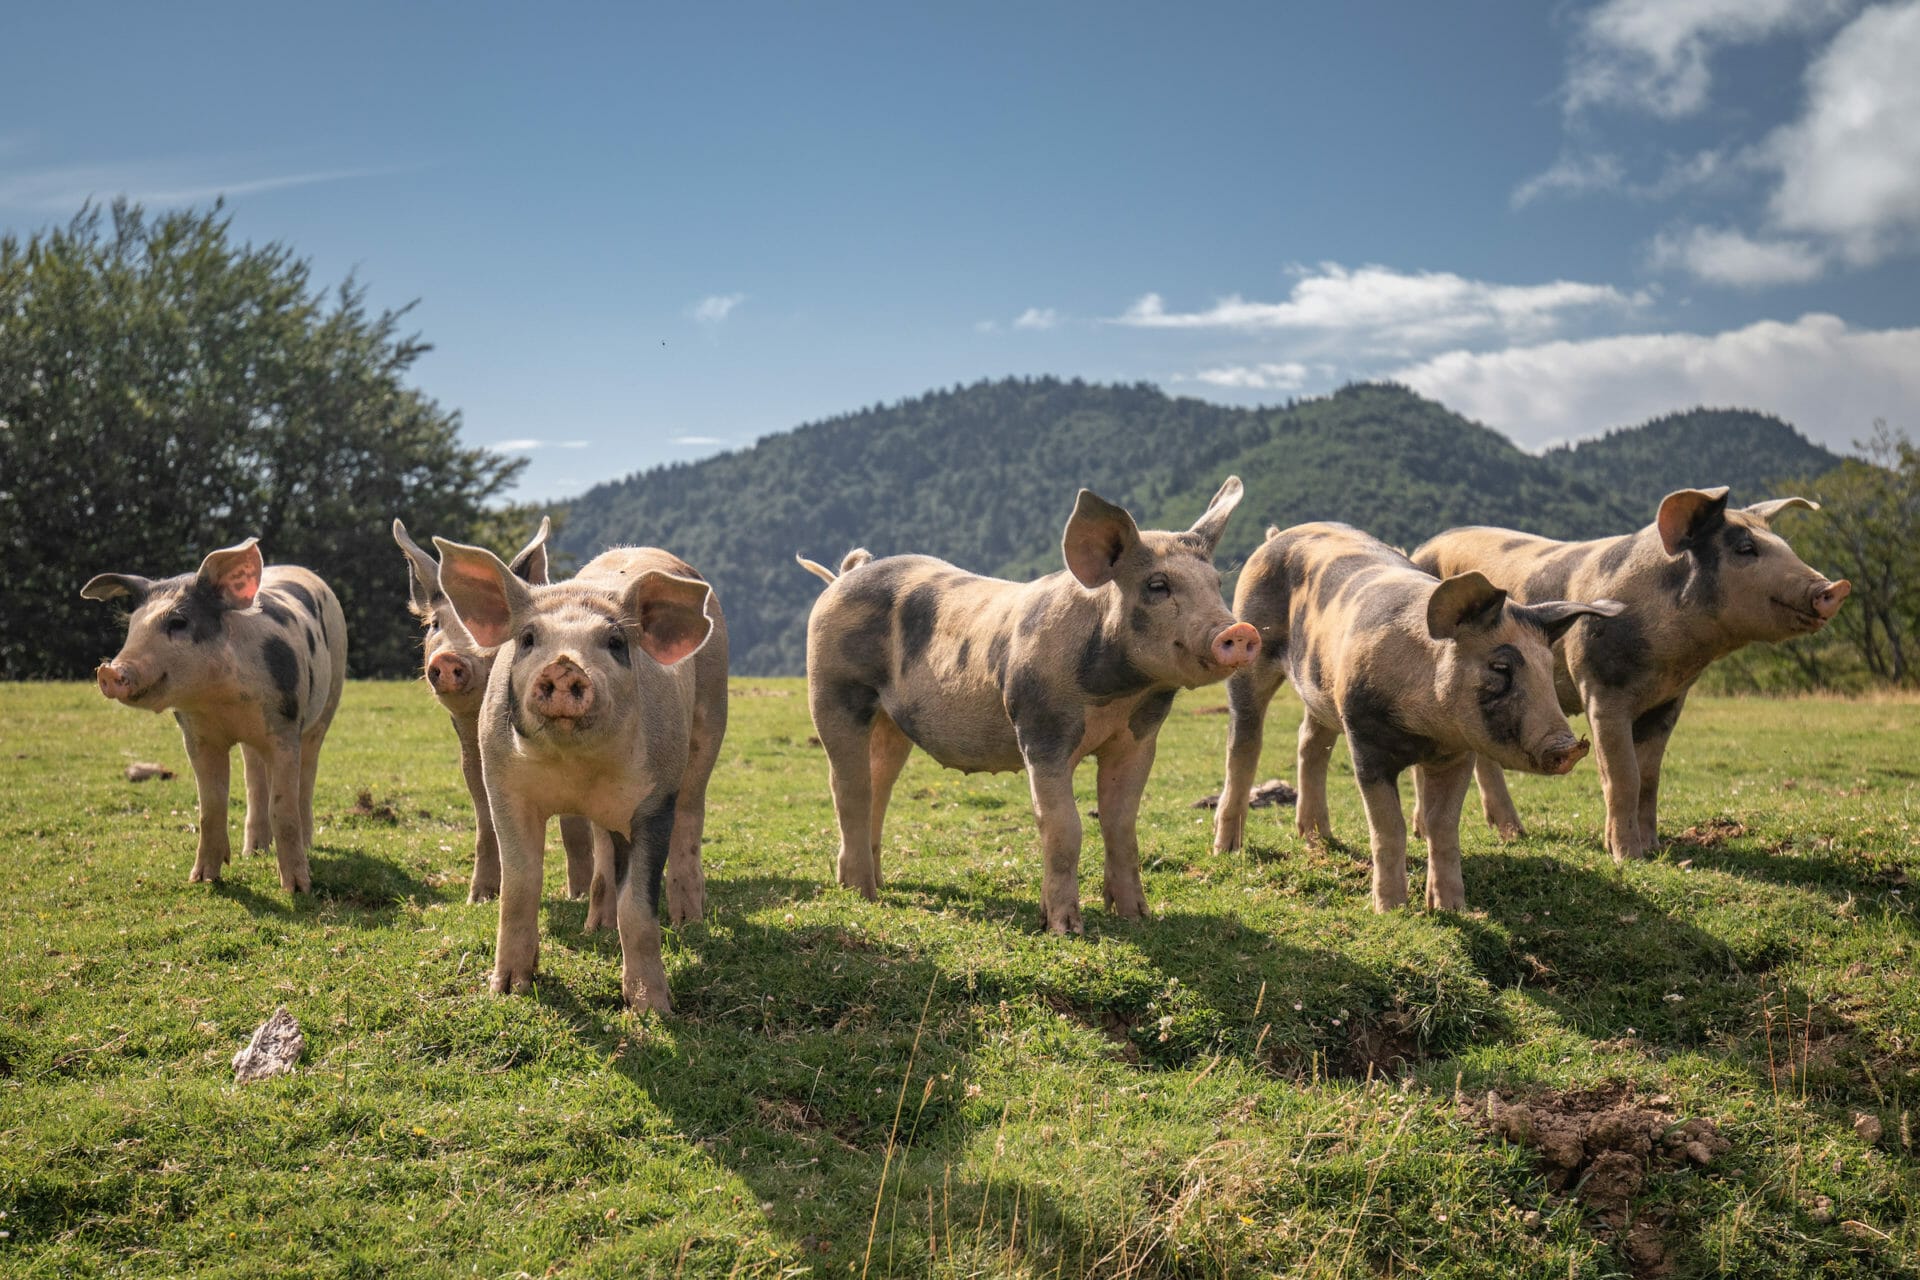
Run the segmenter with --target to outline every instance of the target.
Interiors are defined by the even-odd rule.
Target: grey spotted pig
[[[103,601],[126,599],[132,608],[121,653],[95,670],[100,692],[109,699],[147,711],[173,710],[196,778],[199,803],[199,846],[190,881],[215,881],[231,857],[227,818],[232,747],[242,746],[247,800],[243,852],[249,854],[275,849],[282,889],[298,893],[311,889],[308,853],[313,838],[313,792],[321,747],[340,700],[346,669],[347,631],[340,604],[325,583],[307,568],[265,565],[255,538],[207,555],[197,572],[158,580],[121,573],[99,574],[82,587],[82,597]]]
[[[1428,843],[1427,905],[1457,911],[1466,905],[1458,836],[1458,816],[1477,752],[1528,772],[1564,775],[1588,752],[1587,743],[1575,739],[1554,695],[1551,644],[1581,617],[1613,615],[1618,602],[1516,604],[1477,572],[1438,580],[1386,545],[1347,525],[1322,523],[1272,531],[1242,570],[1234,610],[1261,632],[1260,657],[1229,680],[1230,726],[1226,776],[1216,816],[1215,850],[1240,849],[1268,708],[1279,686],[1290,677],[1305,707],[1297,744],[1298,831],[1311,839],[1331,836],[1326,789],[1327,767],[1337,737],[1346,733],[1370,829],[1373,907],[1384,912],[1407,901],[1406,832],[1397,779],[1414,767],[1419,831]]]
[[[879,891],[882,822],[895,779],[916,744],[943,765],[967,771],[1027,771],[1044,851],[1042,903],[1045,926],[1056,933],[1082,932],[1078,869],[1083,829],[1073,793],[1073,770],[1086,755],[1098,759],[1098,811],[1105,848],[1105,901],[1119,917],[1142,917],[1147,909],[1140,877],[1136,819],[1160,729],[1178,690],[1217,682],[1254,657],[1258,634],[1226,611],[1212,554],[1243,488],[1232,476],[1192,528],[1182,532],[1142,532],[1127,511],[1081,489],[1062,539],[1067,569],[1025,584],[978,576],[931,557],[907,555],[871,560],[863,550],[849,554],[839,575],[803,559],[802,565],[830,582],[809,615],[807,659],[809,708],[827,755],[840,835],[838,882],[873,899]]]

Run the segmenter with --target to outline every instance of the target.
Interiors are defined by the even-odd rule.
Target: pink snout
[[[107,662],[99,665],[95,673],[98,686],[102,695],[112,700],[123,701],[132,696],[139,687],[135,673],[129,667],[117,662]]]
[[[1590,742],[1584,738],[1552,747],[1542,753],[1541,758],[1542,772],[1551,775],[1563,775],[1569,772],[1590,752]]]
[[[1850,580],[1842,580],[1828,584],[1812,596],[1810,603],[1812,609],[1823,622],[1832,619],[1852,590]]]
[[[551,719],[573,719],[584,715],[593,704],[594,692],[589,676],[570,659],[562,658],[551,663],[541,670],[534,679],[528,700],[529,706],[538,714]]]
[[[1212,641],[1211,652],[1216,664],[1231,669],[1246,665],[1256,658],[1261,648],[1261,639],[1257,629],[1249,622],[1237,622],[1219,633]]]
[[[426,677],[433,691],[441,695],[451,695],[465,692],[472,686],[474,679],[474,666],[468,659],[450,651],[444,651],[433,656],[426,665]]]

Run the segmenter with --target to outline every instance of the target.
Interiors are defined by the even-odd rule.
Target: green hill
[[[1773,495],[1770,487],[1782,480],[1822,475],[1841,464],[1841,457],[1805,438],[1789,424],[1774,416],[1746,410],[1695,408],[1544,453],[1543,460],[1568,475],[1625,498],[1638,510],[1651,512],[1664,494],[1681,485],[1700,487],[1722,484],[1732,487],[1735,501],[1750,501]]]
[[[749,449],[653,470],[593,488],[571,504],[558,547],[580,561],[614,542],[662,545],[685,557],[712,580],[728,611],[736,673],[798,673],[804,663],[804,619],[820,584],[792,563],[795,552],[832,564],[849,548],[934,554],[970,569],[1021,578],[1059,568],[1059,532],[1081,485],[1129,507],[1150,527],[1185,527],[1228,473],[1242,476],[1248,493],[1221,546],[1222,567],[1236,566],[1269,525],[1339,518],[1406,547],[1458,523],[1497,523],[1564,537],[1596,536],[1645,524],[1659,495],[1681,485],[1731,482],[1744,492],[1748,477],[1821,472],[1808,453],[1832,459],[1774,419],[1746,413],[1683,414],[1542,458],[1523,452],[1505,438],[1397,385],[1365,384],[1276,408],[1238,409],[1167,395],[1151,385],[1105,386],[1045,378],[983,382],[855,412],[768,437]],[[1753,440],[1734,447],[1723,464],[1717,441],[1741,438],[1745,423],[1755,424]],[[1659,429],[1656,446],[1636,449],[1641,433]]]

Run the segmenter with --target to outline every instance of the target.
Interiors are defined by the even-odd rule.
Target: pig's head
[[[1441,655],[1435,671],[1435,692],[1441,705],[1452,712],[1455,726],[1476,752],[1508,768],[1537,773],[1565,774],[1588,752],[1588,743],[1575,737],[1561,709],[1554,683],[1555,658],[1551,646],[1583,616],[1616,617],[1624,607],[1618,601],[1515,603],[1476,570],[1440,581],[1429,598],[1427,616],[1428,635],[1440,643]]]
[[[454,716],[469,717],[477,715],[492,668],[494,648],[477,642],[441,589],[439,564],[412,541],[402,522],[395,518],[393,536],[409,560],[409,607],[425,626],[423,674],[438,701]],[[509,564],[510,570],[527,582],[540,586],[549,582],[549,561],[546,546],[552,520],[544,516],[538,530]]]
[[[126,599],[130,606],[127,637],[119,653],[96,669],[96,679],[102,695],[124,704],[156,712],[194,701],[197,696],[213,693],[234,680],[236,668],[226,621],[229,615],[252,607],[261,582],[264,561],[253,537],[240,544],[208,554],[197,572],[156,581],[130,574],[101,574],[89,580],[80,592],[84,598],[106,601]]]
[[[1083,488],[1063,534],[1063,555],[1069,572],[1084,588],[1108,594],[1109,628],[1122,638],[1117,659],[1156,682],[1192,687],[1219,681],[1257,656],[1261,641],[1253,625],[1236,621],[1222,599],[1219,574],[1211,559],[1228,518],[1243,496],[1239,477],[1229,477],[1193,526],[1184,532],[1140,531],[1130,513]]]
[[[525,582],[488,550],[437,539],[440,586],[472,638],[495,653],[488,694],[502,698],[502,710],[518,740],[569,750],[618,749],[642,736],[665,692],[661,681],[666,670],[693,655],[705,642],[713,626],[705,611],[710,592],[705,582],[649,570],[614,591],[575,581],[540,586]]]
[[[1800,496],[1771,500],[1740,509],[1729,509],[1727,487],[1679,490],[1663,498],[1655,524],[1665,551],[1688,571],[1680,586],[1681,599],[1707,609],[1732,641],[1779,641],[1819,630],[1835,615],[1852,589],[1849,581],[1831,581],[1804,563],[1783,538],[1771,531],[1770,522],[1780,511],[1796,507],[1817,511],[1819,505]]]

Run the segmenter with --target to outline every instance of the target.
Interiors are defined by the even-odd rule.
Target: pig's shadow
[[[354,848],[317,845],[309,849],[310,894],[292,895],[280,890],[272,853],[260,854],[244,860],[265,874],[242,881],[230,874],[242,861],[239,854],[213,888],[216,893],[242,905],[250,914],[288,920],[324,918],[327,923],[343,923],[358,928],[380,928],[391,924],[409,902],[451,901],[451,889],[436,888],[391,862]],[[267,887],[255,888],[256,878]]]

